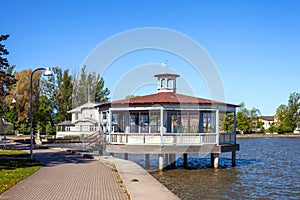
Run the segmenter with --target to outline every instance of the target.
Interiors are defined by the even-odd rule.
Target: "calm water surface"
[[[152,172],[151,174],[182,199],[296,199],[300,200],[300,138],[251,138],[247,139],[239,139],[238,142],[241,146],[241,150],[237,154],[237,167],[230,167],[231,163],[231,153],[221,154],[221,158],[219,162],[221,166],[219,169],[205,168],[210,165],[210,158],[199,158],[195,157],[189,159],[189,170],[180,169],[168,170],[160,174],[157,172]],[[182,165],[182,159],[178,158],[179,169]]]

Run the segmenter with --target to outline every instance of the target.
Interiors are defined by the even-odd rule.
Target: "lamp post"
[[[44,76],[52,76],[52,73],[48,67],[46,68],[40,68],[36,69],[31,73],[30,80],[30,158],[33,159],[33,127],[32,129],[33,124],[32,107],[32,82],[33,74],[37,71],[42,70],[44,71],[45,69]]]

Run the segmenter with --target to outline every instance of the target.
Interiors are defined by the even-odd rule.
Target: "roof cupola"
[[[163,74],[157,74],[153,76],[158,78],[158,92],[172,92],[176,93],[176,78],[180,76],[176,74],[165,73]]]

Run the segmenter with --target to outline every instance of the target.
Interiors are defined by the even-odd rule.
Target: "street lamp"
[[[30,80],[30,158],[33,159],[33,130],[32,126],[33,124],[32,107],[32,79],[33,75],[36,71],[43,70],[43,71],[46,70],[44,73],[44,76],[52,76],[52,72],[50,71],[49,67],[45,68],[40,68],[36,69],[31,73]]]

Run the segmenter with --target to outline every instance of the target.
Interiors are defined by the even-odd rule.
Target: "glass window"
[[[112,123],[114,128],[114,132],[118,132],[123,133],[125,130],[125,112],[117,112],[112,114]]]
[[[189,123],[190,125],[189,118],[189,113],[187,112],[183,112],[185,113],[181,113],[181,122],[180,126],[181,124],[180,129],[181,131],[179,132],[185,133],[189,133]]]
[[[160,133],[160,123],[161,125],[160,116],[160,112],[156,111],[150,111],[150,133]]]
[[[203,115],[203,132],[208,133],[212,133],[216,132],[216,114],[212,112],[204,112]]]
[[[188,132],[193,133],[199,133],[199,113],[195,112],[191,112],[190,114],[189,112],[190,123],[189,128],[190,126],[190,131]]]
[[[167,133],[180,133],[181,131],[181,116],[180,112],[168,112],[167,115]]]
[[[140,121],[141,133],[149,133],[149,113],[147,112],[148,113],[144,112],[146,113],[140,113]]]
[[[137,133],[139,132],[138,119],[138,113],[130,113],[130,132],[133,133]]]

